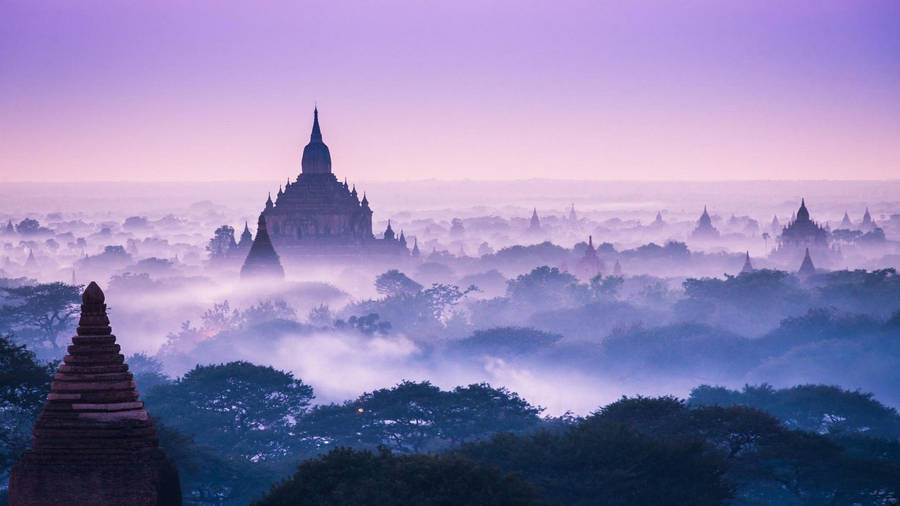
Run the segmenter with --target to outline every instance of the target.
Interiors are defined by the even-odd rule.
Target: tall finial
[[[317,106],[316,106],[314,110],[314,121],[310,138],[310,142],[322,142],[322,135],[319,124]]]

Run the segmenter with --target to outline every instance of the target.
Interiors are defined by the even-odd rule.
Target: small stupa
[[[109,325],[104,295],[97,283],[91,282],[82,295],[81,315],[77,332],[54,378],[44,407],[35,424],[31,446],[12,469],[9,485],[9,498],[11,506],[64,505],[152,506],[182,504],[178,471],[159,444],[153,423],[139,398],[135,383]]]
[[[597,254],[597,253],[592,241],[592,236],[589,236],[589,240],[584,253],[577,265],[578,274],[584,279],[589,280],[596,276],[601,274],[604,269],[604,266],[602,261]]]
[[[806,248],[804,258],[800,267],[797,273],[798,277],[805,278],[815,274],[815,267],[811,259],[809,248]]]
[[[840,223],[840,228],[845,229],[852,229],[853,225],[848,213],[847,214],[846,210]]]
[[[249,251],[253,241],[252,235],[249,229],[248,223],[245,220],[245,228],[241,234],[240,240],[237,244],[237,249],[244,251]]]
[[[261,212],[258,222],[258,226],[255,239],[245,260],[241,270],[241,279],[254,278],[284,278],[284,271],[279,258],[272,244],[268,234],[265,216]]]
[[[534,207],[532,216],[530,220],[529,231],[536,232],[541,230],[541,226],[540,219]]]
[[[749,255],[749,251],[747,251],[745,257],[745,261],[741,270],[741,273],[750,273],[754,271],[754,268],[751,262],[750,256]]]

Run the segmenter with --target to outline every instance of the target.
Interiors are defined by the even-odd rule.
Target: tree
[[[45,364],[38,362],[34,354],[23,345],[15,345],[11,335],[0,336],[0,475],[4,475],[25,449],[31,438],[30,431],[49,391],[53,373],[57,366],[56,362]]]
[[[519,472],[524,480],[535,485],[545,500],[553,504],[683,505],[720,505],[731,496],[731,488],[724,478],[725,465],[717,455],[707,452],[700,441],[688,439],[659,440],[639,433],[623,425],[598,420],[581,422],[558,433],[542,431],[527,436],[500,435],[487,442],[463,445],[456,453],[506,472]]]
[[[302,462],[293,477],[274,488],[254,505],[260,506],[341,505],[375,505],[391,506],[424,505],[533,505],[542,504],[535,490],[516,476],[501,473],[496,470],[455,455],[395,455],[384,449],[373,452],[340,448],[316,459]]]
[[[169,426],[195,437],[199,443],[219,448],[223,453],[253,460],[262,460],[287,454],[291,446],[296,422],[305,412],[313,395],[313,389],[289,373],[244,362],[232,362],[227,364],[198,366],[173,383],[156,386],[145,398],[151,412]]]
[[[469,337],[455,342],[451,345],[452,349],[468,354],[486,354],[494,356],[509,357],[528,355],[549,347],[560,340],[562,336],[558,334],[552,334],[531,328],[515,327],[499,327],[482,330],[477,330]]]
[[[530,273],[520,275],[507,282],[507,296],[516,302],[542,309],[550,309],[570,305],[577,297],[575,288],[578,284],[576,277],[555,267],[545,266],[534,268]]]
[[[0,288],[8,297],[7,301],[14,304],[4,304],[0,309],[0,325],[20,331],[23,336],[30,340],[33,347],[44,347],[49,345],[57,354],[60,350],[57,340],[61,333],[72,328],[79,309],[82,285],[69,285],[59,282],[53,283]]]
[[[615,299],[620,289],[624,283],[624,278],[621,276],[608,276],[604,277],[599,274],[590,280],[590,289],[592,296],[595,300],[610,300]]]
[[[148,392],[157,385],[170,383],[171,379],[163,373],[162,363],[157,359],[142,353],[137,353],[127,358],[126,361],[133,376],[138,388],[143,392]]]
[[[858,434],[900,440],[900,414],[893,408],[885,406],[875,399],[871,393],[844,390],[836,386],[816,385],[798,385],[791,388],[777,390],[766,384],[757,386],[745,385],[742,392],[703,385],[692,390],[689,401],[693,406],[715,405],[722,406],[743,405],[764,411],[779,419],[788,427],[815,433],[842,434]]]
[[[494,388],[485,383],[467,385],[466,387],[458,386],[448,394],[438,421],[441,436],[454,444],[486,439],[498,433],[521,433],[531,431],[539,427],[540,421],[539,415],[544,408],[533,406],[523,399],[516,393],[503,388]]]
[[[392,388],[375,390],[346,403],[317,406],[302,420],[304,436],[311,445],[319,448],[341,446],[373,449],[383,445],[399,452],[410,453],[439,450],[454,444],[487,438],[499,432],[521,432],[535,429],[540,423],[538,416],[542,408],[532,406],[516,394],[502,388],[498,390],[486,384],[475,384],[448,391],[442,391],[427,381],[420,383],[405,381]]]
[[[223,225],[215,230],[214,235],[210,240],[206,248],[209,253],[212,260],[222,259],[228,256],[231,251],[237,247],[234,235],[234,228],[227,225]]]
[[[375,283],[376,289],[379,294],[387,297],[403,295],[412,295],[421,291],[423,287],[398,270],[393,269],[377,276]]]
[[[17,225],[16,229],[18,233],[24,235],[28,235],[37,233],[40,229],[40,225],[38,221],[30,218],[25,218]]]

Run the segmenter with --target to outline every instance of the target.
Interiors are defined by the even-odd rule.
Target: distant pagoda
[[[241,269],[241,279],[254,278],[284,278],[284,271],[278,255],[273,246],[268,234],[265,215],[260,213],[256,235]]]
[[[754,269],[749,255],[749,251],[747,251],[745,256],[745,260],[742,268],[741,273],[750,273],[754,271]]]
[[[104,294],[96,283],[91,282],[83,293],[79,325],[68,352],[54,377],[46,403],[36,422],[31,447],[14,466],[10,476],[9,497],[12,506],[61,505],[155,506],[181,504],[181,490],[177,469],[160,446],[153,423],[139,398],[135,383],[109,325]]]
[[[596,250],[593,245],[592,236],[589,236],[589,241],[585,249],[584,255],[582,256],[577,265],[578,274],[584,279],[589,280],[596,276],[601,274],[604,269],[604,266],[602,261],[597,254]]]
[[[332,161],[329,147],[324,143],[317,107],[314,111],[312,128],[309,141],[303,149],[300,162],[301,172],[294,181],[288,180],[282,190],[280,186],[274,202],[269,195],[263,210],[268,224],[271,242],[286,259],[305,259],[311,256],[326,256],[332,261],[336,255],[380,254],[389,255],[408,255],[409,251],[396,240],[385,240],[374,237],[372,222],[373,211],[365,194],[360,199],[355,185],[351,188],[346,179],[340,182],[332,171]]]
[[[809,248],[806,248],[804,258],[798,271],[797,270],[797,275],[802,278],[806,278],[814,274],[816,270],[812,260],[810,254]]]
[[[853,228],[853,224],[850,218],[848,213],[845,211],[845,212],[839,226],[842,229],[847,229],[849,230]]]
[[[864,214],[860,224],[860,229],[863,231],[870,231],[876,228],[877,226],[875,222],[872,218],[870,213],[868,207],[867,207]]]
[[[710,215],[708,213],[706,206],[704,206],[703,212],[697,223],[697,224],[691,235],[691,239],[697,239],[701,240],[708,239],[717,239],[720,235],[719,231],[713,226]]]
[[[536,211],[536,208],[534,208],[533,213],[530,220],[529,229],[530,232],[539,232],[541,229],[541,224],[540,219]]]
[[[237,244],[237,249],[240,251],[249,251],[253,241],[253,238],[248,226],[248,224],[245,220],[245,227],[243,231]]]
[[[778,237],[779,245],[782,248],[798,250],[802,248],[825,248],[828,244],[828,233],[826,229],[820,226],[810,218],[810,214],[805,204],[805,199],[801,199],[801,204],[793,219],[788,225],[784,227],[780,236]]]

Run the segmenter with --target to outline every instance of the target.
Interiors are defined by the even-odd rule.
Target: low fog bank
[[[894,271],[900,257],[900,182],[589,183],[564,181],[360,183],[373,199],[376,235],[390,222],[421,254],[390,258],[282,258],[287,279],[276,282],[242,282],[238,274],[246,252],[228,245],[248,221],[252,233],[266,191],[278,189],[262,183],[150,184],[104,183],[93,193],[87,185],[0,185],[0,309],[0,329],[48,360],[60,357],[73,330],[78,287],[95,279],[106,292],[113,327],[126,354],[143,353],[160,361],[169,377],[179,377],[197,365],[243,360],[290,371],[315,388],[317,404],[340,401],[405,380],[429,381],[445,389],[484,381],[516,392],[552,414],[585,414],[624,395],[686,395],[700,383],[738,388],[746,383],[785,386],[820,382],[875,393],[882,402],[900,407],[900,378],[894,366],[900,358],[900,281]],[[830,235],[829,245],[811,250],[815,270],[798,275],[805,251],[780,244],[778,236],[796,213],[802,196],[814,221]],[[715,235],[698,234],[698,218],[706,205]]]

